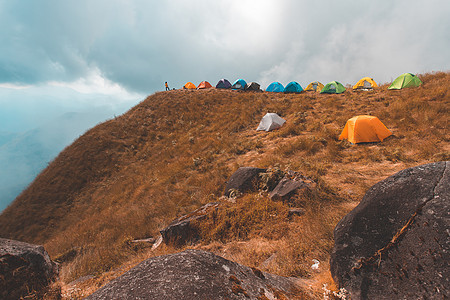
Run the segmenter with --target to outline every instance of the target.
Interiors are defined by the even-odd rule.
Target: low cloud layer
[[[259,81],[264,85],[275,80],[285,82],[297,79],[302,85],[314,80],[328,81],[338,80],[344,83],[353,83],[363,76],[371,76],[380,82],[386,82],[405,72],[415,73],[450,69],[448,28],[450,28],[450,2],[445,0],[415,1],[327,1],[213,1],[121,1],[117,0],[99,1],[4,1],[0,2],[0,34],[2,41],[0,48],[0,83],[35,84],[50,81],[72,82],[88,76],[95,70],[99,70],[101,76],[133,92],[148,93],[162,89],[164,80],[177,89],[187,81],[197,83],[205,79],[214,82],[223,77],[233,80],[240,78]]]

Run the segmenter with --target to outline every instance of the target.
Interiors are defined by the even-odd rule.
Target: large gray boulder
[[[232,300],[239,299],[291,299],[298,286],[295,279],[278,276],[262,272],[257,269],[253,269],[201,250],[187,250],[180,253],[150,258],[104,286],[86,299],[157,299],[161,300],[174,299],[178,300],[189,299],[228,299]]]
[[[212,202],[207,204],[192,212],[174,220],[165,228],[160,231],[163,241],[167,245],[171,245],[176,247],[180,247],[186,244],[191,243],[197,241],[199,237],[199,233],[197,227],[193,225],[193,221],[200,221],[206,218],[210,214],[216,211],[220,203],[216,202]]]
[[[0,238],[0,299],[19,299],[21,298],[38,299],[42,298],[45,294],[49,294],[50,290],[50,285],[57,279],[58,273],[57,265],[52,261],[43,246],[34,245],[18,241]],[[53,295],[55,291],[51,291]]]
[[[450,259],[450,240],[449,236],[450,224],[450,201],[449,196],[450,162],[438,162],[407,169],[400,172],[374,185],[365,195],[359,205],[340,221],[334,231],[335,244],[331,257],[331,272],[335,281],[349,292],[352,299],[443,299],[449,297]]]
[[[260,180],[259,175],[260,174],[265,172],[265,169],[250,167],[241,167],[233,173],[227,183],[225,190],[225,196],[232,196],[232,193],[237,191],[241,193],[252,191],[256,191],[258,188],[258,184]]]

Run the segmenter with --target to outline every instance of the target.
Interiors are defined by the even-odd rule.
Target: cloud
[[[24,86],[5,84],[0,87],[0,166],[0,212],[16,197],[51,160],[65,147],[91,127],[101,122],[123,113],[128,109],[144,99],[144,95],[128,92],[117,84],[109,81],[94,73],[84,79],[66,83],[58,82],[29,86]]]
[[[23,132],[37,127],[49,120],[69,112],[83,113],[92,112],[108,112],[110,117],[120,114],[146,98],[144,94],[129,92],[119,85],[103,78],[98,76],[98,74],[92,74],[86,79],[82,79],[71,82],[50,82],[46,84],[19,86],[21,85],[4,84],[0,85],[0,132]]]
[[[161,90],[166,79],[173,87],[180,87],[187,81],[199,82],[205,79],[214,82],[223,77],[233,80],[239,77],[264,82],[297,80],[304,84],[312,80],[352,82],[367,74],[383,82],[404,72],[421,72],[450,69],[448,49],[450,45],[447,31],[450,26],[450,3],[444,0],[379,2],[363,0],[356,4],[352,1],[253,1],[249,0],[239,1],[159,1],[57,1],[45,0],[37,2],[1,0],[0,5],[0,35],[3,41],[0,47],[0,81],[4,83],[36,84],[52,81],[73,82],[89,76],[94,73],[129,90],[145,93]]]

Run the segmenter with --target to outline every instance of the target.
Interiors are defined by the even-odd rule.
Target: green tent
[[[409,73],[404,73],[395,79],[392,83],[388,88],[389,90],[396,89],[400,89],[410,87],[416,87],[421,86],[422,82],[418,77],[413,74]]]
[[[322,93],[330,93],[337,94],[342,93],[346,90],[344,86],[340,83],[336,81],[332,81],[324,86],[324,88],[319,92]]]

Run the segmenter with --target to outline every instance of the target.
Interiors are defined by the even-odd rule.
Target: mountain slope
[[[243,198],[234,206],[228,203],[230,212],[237,217],[228,219],[223,234],[206,236],[200,247],[224,255],[232,253],[232,258],[244,264],[258,266],[275,252],[279,256],[265,270],[288,276],[315,276],[309,267],[312,257],[321,260],[325,272],[332,243],[332,230],[339,219],[356,204],[370,185],[404,168],[428,162],[448,159],[449,147],[448,120],[450,73],[421,75],[424,84],[418,88],[387,92],[385,84],[371,92],[346,92],[340,95],[256,93],[245,93],[212,89],[195,91],[182,90],[156,93],[123,115],[94,127],[65,149],[0,216],[0,236],[44,245],[53,258],[73,251],[77,257],[63,266],[63,279],[68,281],[87,274],[101,274],[138,255],[141,250],[129,246],[130,239],[157,235],[159,230],[173,219],[221,197],[227,178],[240,166],[275,167],[299,171],[318,182],[317,194],[301,196],[295,204],[306,208],[305,217],[289,220],[282,216],[290,204],[270,202],[266,196],[252,195]],[[376,115],[395,135],[379,144],[352,145],[337,138],[347,119],[360,114]],[[267,133],[254,131],[265,112],[276,112],[288,121],[280,130]],[[176,251],[168,246],[157,252],[146,252],[149,256]],[[245,235],[233,233],[230,228],[245,228]]]

